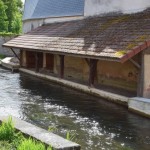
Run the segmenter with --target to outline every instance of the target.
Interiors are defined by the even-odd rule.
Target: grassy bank
[[[2,123],[0,126],[0,149],[3,150],[52,150],[52,148],[50,147],[47,148],[42,142],[37,141],[34,139],[30,137],[29,138],[24,136],[21,132],[15,130],[14,125],[12,121],[12,119],[10,116],[9,119],[7,121],[3,122]]]

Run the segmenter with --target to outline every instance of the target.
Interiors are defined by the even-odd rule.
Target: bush
[[[9,32],[0,32],[0,36],[4,37],[9,36],[17,36],[20,35],[15,33]]]

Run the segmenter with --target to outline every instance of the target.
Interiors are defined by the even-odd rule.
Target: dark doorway
[[[46,69],[50,70],[50,72],[53,72],[54,66],[54,55],[52,54],[46,54]]]

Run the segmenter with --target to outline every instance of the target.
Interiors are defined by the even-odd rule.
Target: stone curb
[[[29,123],[19,119],[15,117],[12,117],[12,119],[14,123],[15,128],[20,131],[24,134],[28,136],[32,137],[42,142],[47,145],[49,145],[53,147],[53,150],[80,150],[80,145],[73,142],[67,140],[57,135],[47,131],[48,130],[45,130]],[[6,120],[8,120],[9,117],[7,116],[0,116],[0,121],[2,122]]]

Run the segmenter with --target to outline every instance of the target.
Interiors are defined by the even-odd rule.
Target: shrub
[[[4,59],[6,57],[4,55],[0,54],[0,59]]]

